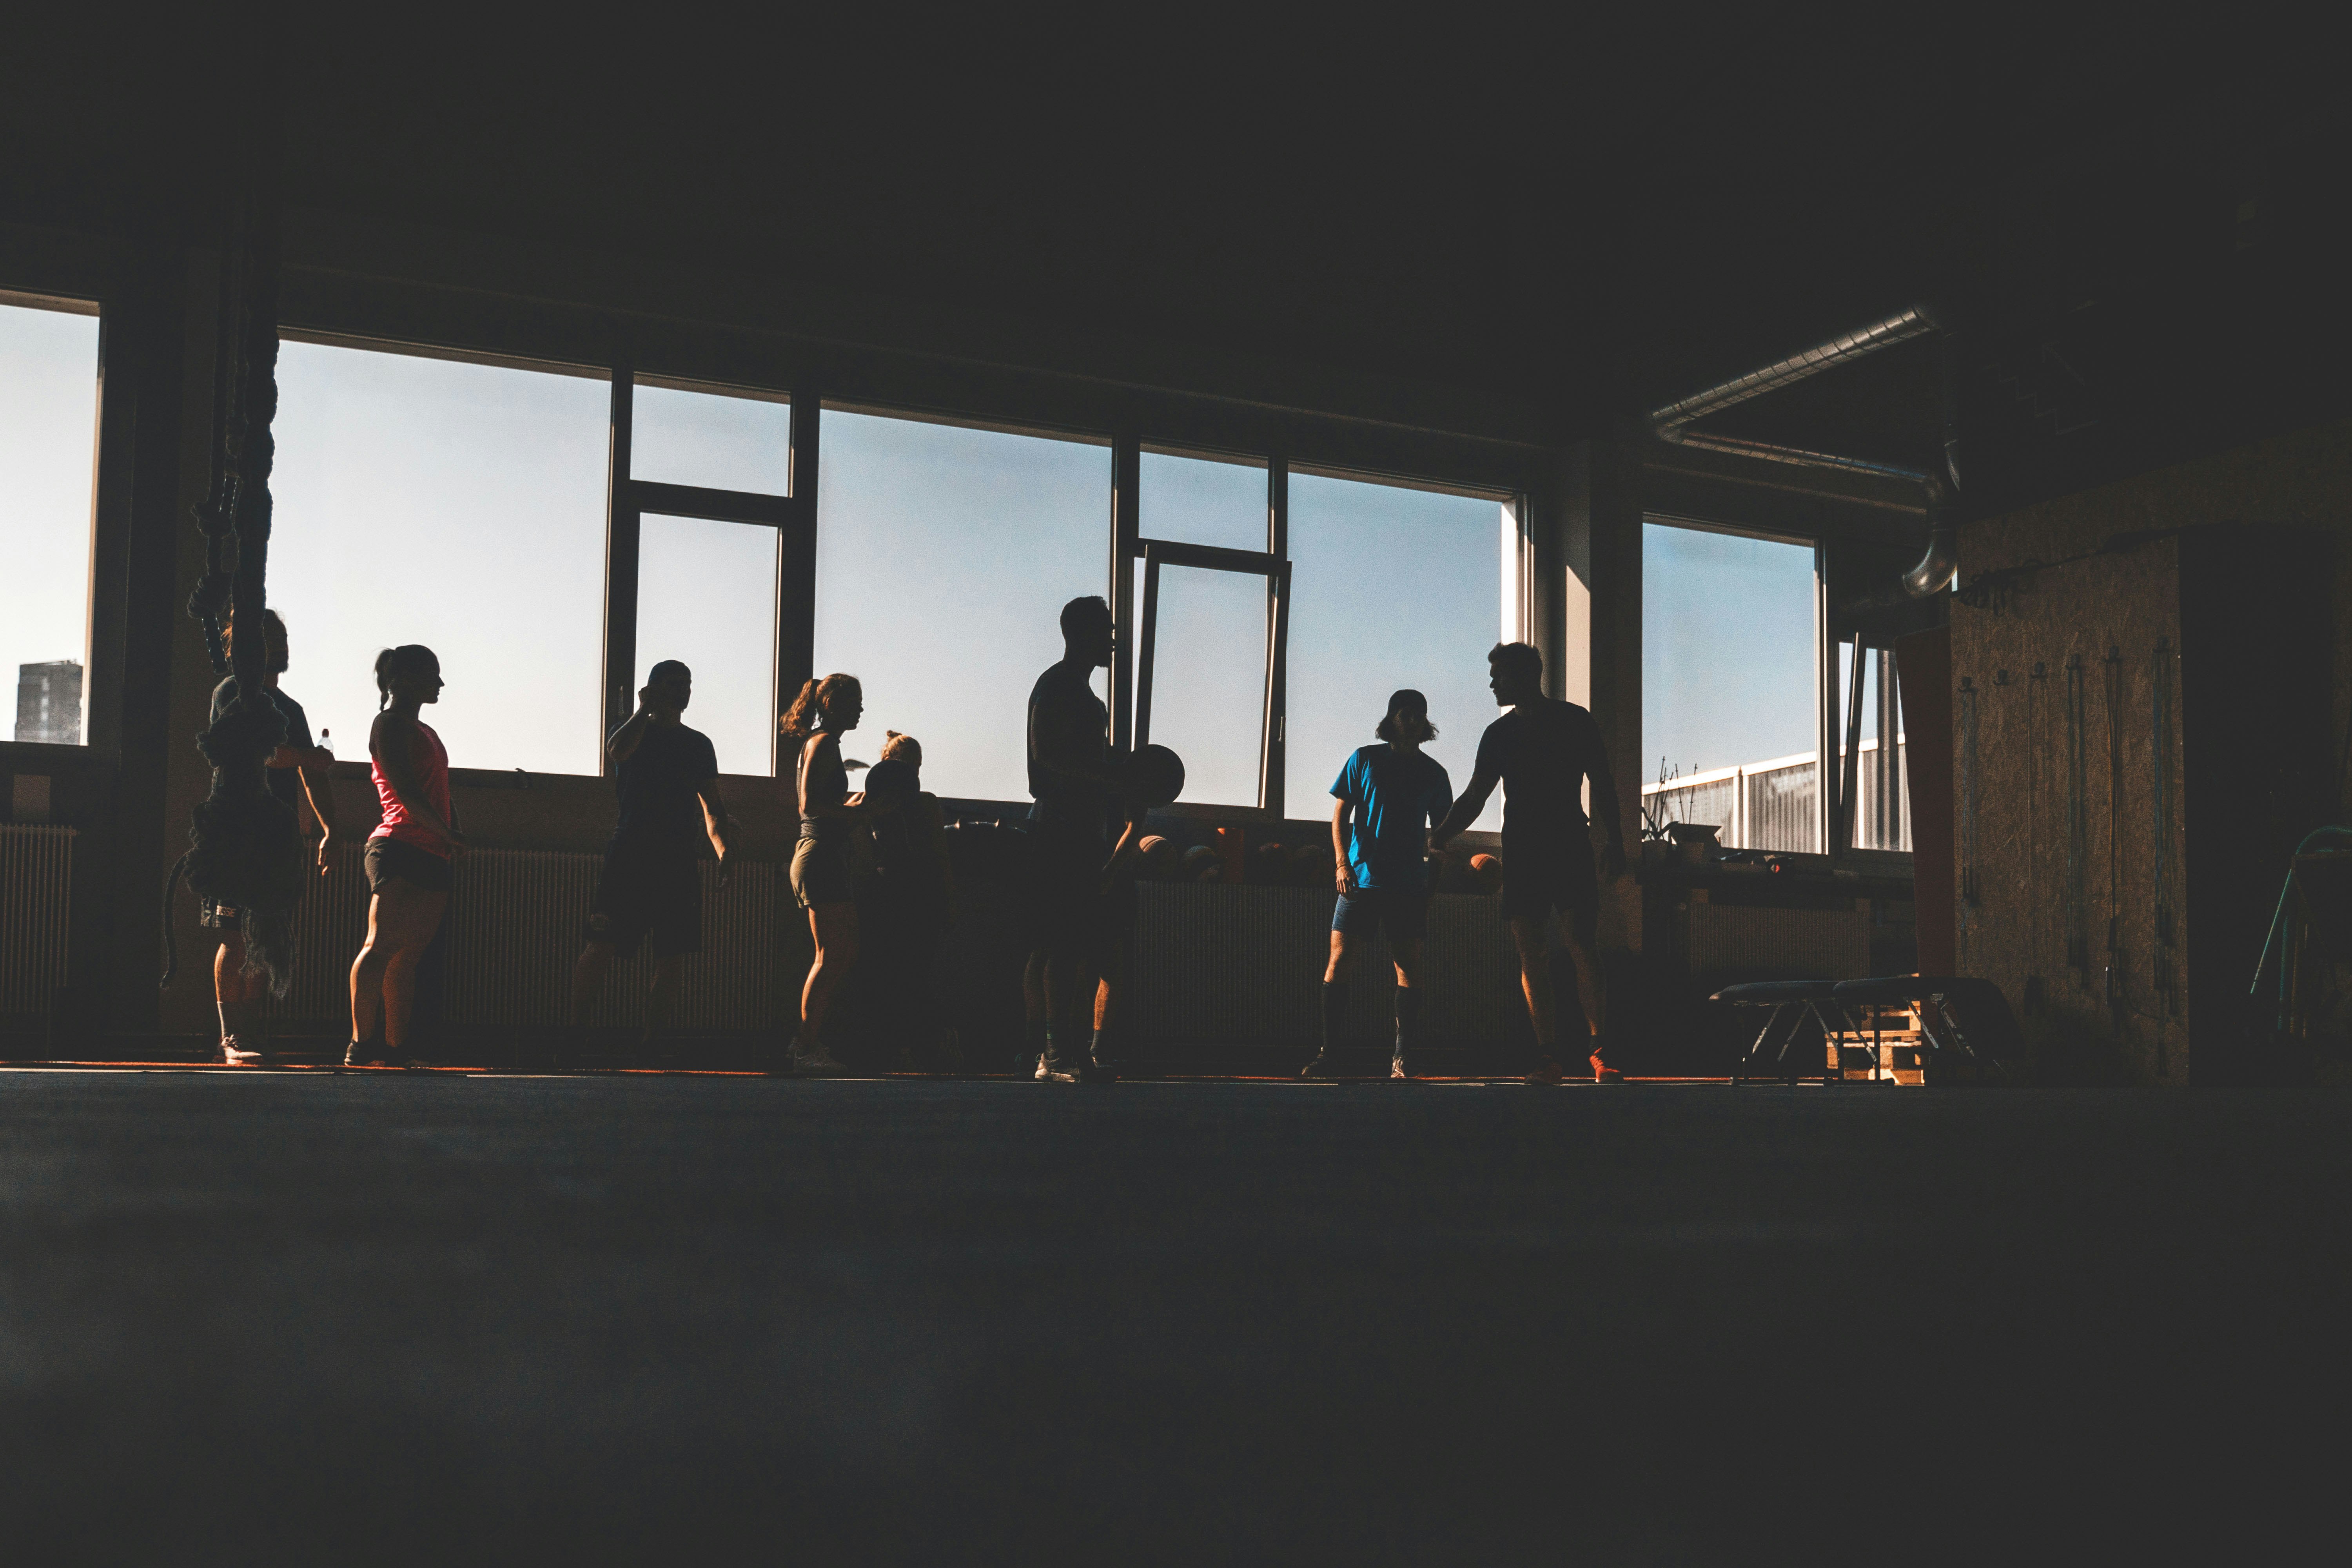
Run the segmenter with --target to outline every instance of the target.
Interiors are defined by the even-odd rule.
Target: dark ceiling
[[[1927,296],[1970,326],[1975,374],[2005,390],[2022,430],[2066,398],[2104,397],[2108,426],[2156,374],[2316,406],[2335,395],[2318,353],[2343,321],[2334,237],[2343,95],[2324,42],[2242,17],[2156,19],[2126,5],[1996,26],[1971,7],[1898,7],[1841,20],[1812,7],[1528,9],[1514,12],[1133,8],[1013,16],[1007,8],[787,7],[727,15],[643,6],[629,14],[475,6],[289,7],[287,200],[300,206],[720,268],[799,289],[846,291],[1142,340],[1226,348],[1508,395],[1553,409],[1567,435]],[[227,33],[98,6],[18,26],[0,78],[13,124],[0,203],[33,219],[131,223],[177,205],[199,223]],[[1848,442],[1915,446],[1917,417],[1840,376],[1782,397]]]

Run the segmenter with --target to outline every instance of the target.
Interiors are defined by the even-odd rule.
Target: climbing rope
[[[229,209],[215,340],[213,475],[194,518],[205,542],[205,570],[190,599],[189,613],[202,623],[214,668],[232,680],[229,699],[196,742],[212,767],[210,792],[193,816],[189,848],[166,879],[166,984],[177,968],[169,916],[172,889],[183,872],[201,900],[238,910],[247,974],[265,978],[272,994],[283,998],[291,984],[292,915],[307,879],[296,810],[268,788],[268,762],[287,739],[286,721],[268,693],[265,617],[277,395],[278,285],[274,58],[281,30],[265,15],[245,174]],[[223,647],[224,620],[247,629]]]

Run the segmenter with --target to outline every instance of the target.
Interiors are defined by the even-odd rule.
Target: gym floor
[[[0,1488],[12,1560],[581,1561],[809,1556],[835,1562],[1755,1561],[1858,1543],[1894,1562],[1983,1552],[2114,1559],[2137,1544],[2250,1557],[2340,1485],[2352,1282],[2352,1098],[2319,1093],[1135,1082],[1101,1089],[993,1081],[48,1069],[0,1071]]]

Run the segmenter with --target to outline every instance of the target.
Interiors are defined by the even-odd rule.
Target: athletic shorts
[[[1506,918],[1543,919],[1555,909],[1573,916],[1596,917],[1599,908],[1599,889],[1591,842],[1580,834],[1559,843],[1530,846],[1504,844],[1502,857],[1504,871],[1503,907]]]
[[[797,904],[805,910],[822,905],[849,903],[855,901],[845,842],[803,837],[797,842],[790,869],[790,881]]]
[[[700,952],[701,917],[700,883],[695,857],[616,844],[609,846],[584,932],[587,941],[612,944],[618,958],[626,961],[648,935],[656,959]]]
[[[1383,931],[1391,944],[1422,939],[1426,933],[1430,895],[1425,889],[1364,888],[1353,894],[1338,897],[1330,929],[1354,936],[1368,936],[1376,930]]]
[[[447,893],[453,887],[452,860],[401,840],[380,837],[368,840],[362,859],[371,890],[380,892],[388,880],[398,879],[425,892]]]
[[[1103,888],[1103,870],[1109,851],[1097,837],[1031,828],[1033,921],[1038,944],[1050,952],[1078,953],[1103,963],[1118,954],[1134,924],[1135,899],[1131,867],[1117,878],[1108,894]]]

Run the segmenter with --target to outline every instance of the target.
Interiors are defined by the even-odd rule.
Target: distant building
[[[81,740],[84,668],[76,660],[60,660],[20,666],[15,740],[21,742],[79,745]]]

